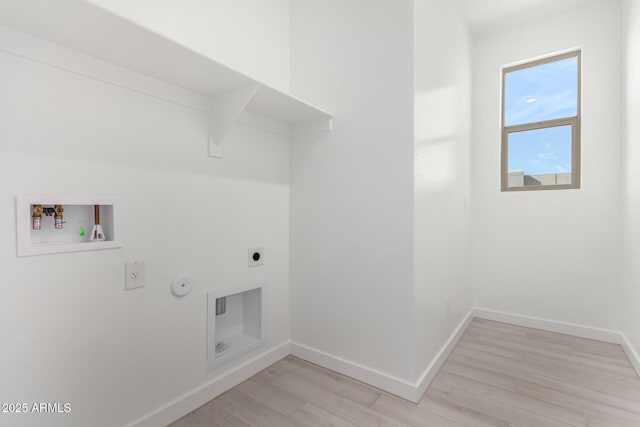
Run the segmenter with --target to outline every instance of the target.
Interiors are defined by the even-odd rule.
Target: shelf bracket
[[[209,156],[214,157],[221,158],[223,154],[223,140],[257,92],[260,86],[256,84],[216,97],[213,101],[212,113],[209,126]]]
[[[321,117],[319,118],[313,119],[297,123],[293,125],[292,130],[295,135],[305,135],[324,132],[330,132],[333,128],[333,117]]]

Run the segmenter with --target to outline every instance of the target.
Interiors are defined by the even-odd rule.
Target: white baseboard
[[[474,317],[521,326],[569,335],[611,343],[619,344],[623,344],[622,334],[616,331],[569,323],[558,321],[539,318],[498,311],[480,308],[475,308],[473,312]]]
[[[501,322],[559,333],[621,345],[626,354],[639,376],[640,376],[640,358],[639,354],[627,338],[622,332],[569,323],[515,314],[480,308],[475,308],[473,312],[474,317]]]
[[[286,342],[257,356],[213,379],[201,386],[182,395],[151,412],[126,425],[125,427],[154,427],[167,425],[182,417],[264,369],[282,359],[290,354],[290,343]]]
[[[480,308],[473,308],[453,332],[446,343],[425,370],[415,384],[411,382],[371,368],[298,343],[286,342],[253,358],[197,388],[183,395],[130,423],[126,427],[152,427],[169,424],[201,406],[231,388],[290,354],[383,390],[412,402],[418,402],[445,361],[454,348],[468,326],[475,317],[485,319],[607,342],[621,345],[635,369],[640,376],[640,355],[623,333],[615,331],[521,315]]]
[[[446,360],[455,347],[474,317],[474,311],[472,308],[451,335],[443,347],[426,369],[419,379],[416,386],[416,404],[421,398]]]
[[[339,373],[378,388],[405,399],[415,402],[415,385],[410,382],[360,364],[324,352],[292,341],[291,346],[291,354],[302,359]]]
[[[442,365],[449,355],[473,318],[473,309],[467,315],[451,335],[445,344],[429,365],[416,383],[412,383],[394,376],[365,366],[321,351],[295,342],[291,342],[291,353],[295,356],[365,383],[417,404]]]
[[[627,338],[625,334],[623,333],[621,334],[623,342],[621,343],[622,347],[637,373],[640,377],[640,358],[639,354],[631,343]]]
[[[201,386],[182,395],[149,413],[126,425],[125,427],[155,427],[161,425],[168,425],[257,373],[291,354],[308,361],[363,382],[410,401],[417,403],[439,369],[455,346],[460,337],[473,317],[471,310],[453,333],[417,383],[413,383],[348,360],[296,343],[286,342],[274,348],[251,359]]]

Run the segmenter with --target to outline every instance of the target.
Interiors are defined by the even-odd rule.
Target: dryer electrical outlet
[[[264,259],[264,252],[263,248],[252,248],[248,249],[248,267],[255,267],[263,265]]]

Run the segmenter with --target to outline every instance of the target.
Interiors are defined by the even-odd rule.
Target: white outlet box
[[[251,267],[255,267],[263,265],[264,259],[264,253],[263,248],[251,248],[249,249],[248,250],[248,266]]]
[[[19,195],[16,202],[17,222],[17,256],[27,256],[117,248],[123,247],[122,215],[117,198],[97,196]],[[56,229],[54,217],[43,215],[41,219],[41,229],[35,231],[32,224],[33,206],[52,207],[59,204],[64,208],[62,229]],[[105,241],[91,241],[89,237],[95,224],[94,207],[99,204],[100,224],[106,237]]]
[[[266,320],[265,315],[265,283],[255,283],[241,286],[209,291],[207,295],[207,349],[208,369],[214,369],[254,350],[265,345]],[[222,297],[226,298],[226,313],[222,315],[216,315],[216,300]]]
[[[125,264],[125,290],[135,289],[137,288],[144,287],[146,282],[145,263],[143,262],[133,262]]]

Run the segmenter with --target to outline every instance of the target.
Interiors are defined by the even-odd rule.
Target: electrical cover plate
[[[189,275],[185,274],[179,274],[172,283],[171,288],[173,294],[179,297],[183,297],[190,293],[193,286],[193,280]]]
[[[129,290],[139,288],[145,286],[146,281],[145,262],[131,262],[125,264],[125,290]]]
[[[263,265],[264,261],[264,252],[263,248],[249,248],[248,251],[248,266],[251,267],[255,267]]]

